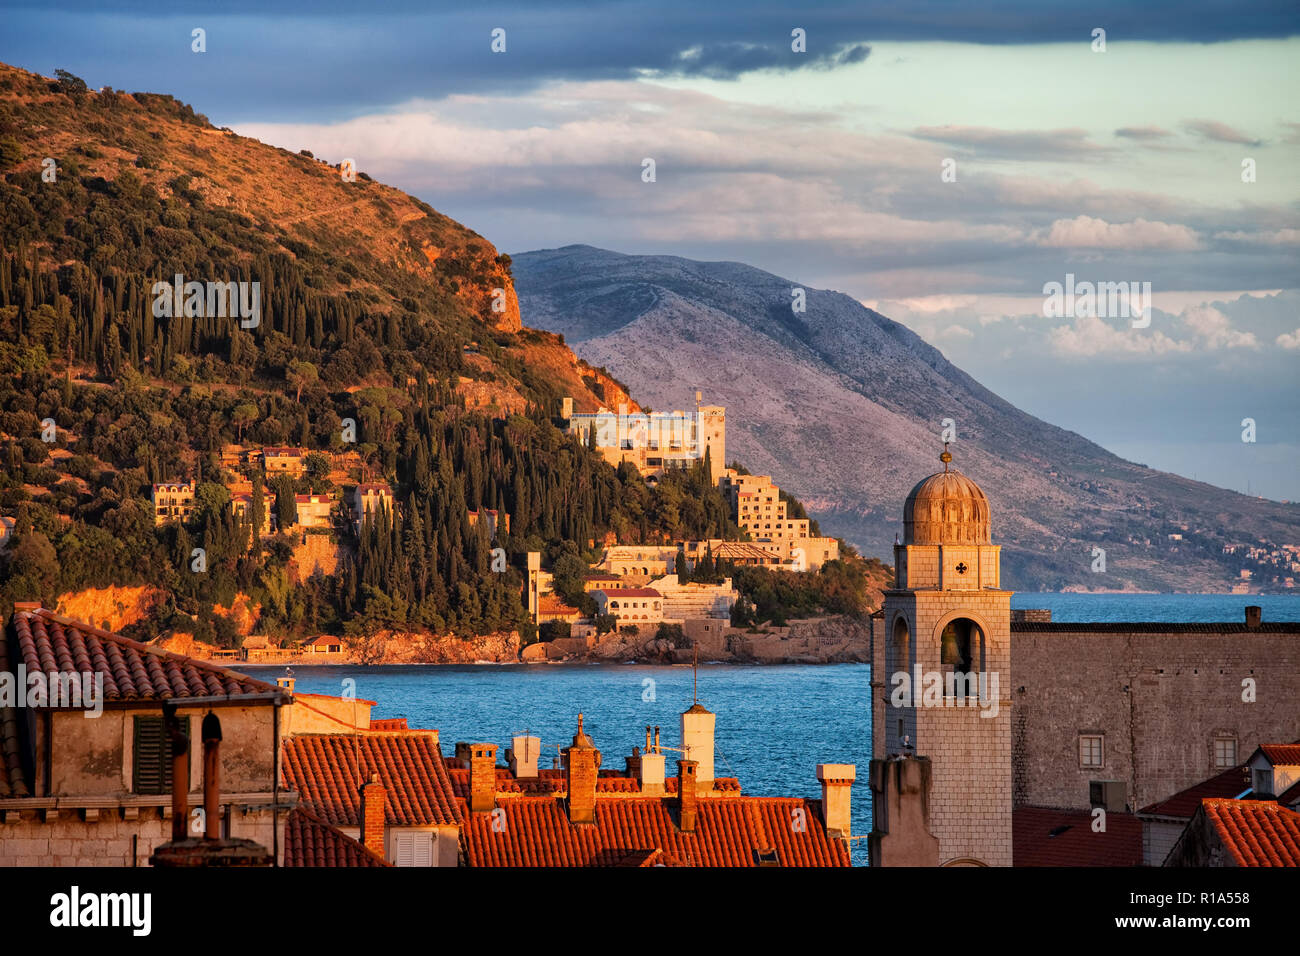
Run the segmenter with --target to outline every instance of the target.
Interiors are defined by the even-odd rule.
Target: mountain
[[[1242,569],[1242,555],[1224,555],[1225,545],[1263,546],[1268,551],[1300,539],[1298,507],[1241,495],[1123,460],[1085,438],[1026,414],[987,389],[906,328],[841,293],[817,289],[735,262],[700,262],[669,256],[632,256],[581,245],[516,254],[512,265],[522,313],[529,323],[558,332],[590,364],[605,367],[651,407],[682,407],[699,388],[708,402],[728,406],[728,459],[739,459],[752,471],[768,473],[802,500],[824,529],[888,560],[906,495],[915,482],[938,469],[943,419],[953,419],[955,466],[979,482],[992,502],[995,542],[1003,545],[1004,586],[1022,590],[1061,589],[1227,590]],[[806,312],[792,311],[793,288],[806,289]],[[1105,573],[1093,572],[1095,546],[1105,551]],[[1263,572],[1279,573],[1282,565],[1265,564]]]

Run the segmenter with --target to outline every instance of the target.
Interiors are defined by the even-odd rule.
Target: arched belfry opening
[[[954,682],[960,696],[978,697],[978,676],[987,672],[987,648],[986,637],[980,625],[969,618],[958,617],[944,624],[940,637],[940,663],[945,674],[972,675],[974,679]]]

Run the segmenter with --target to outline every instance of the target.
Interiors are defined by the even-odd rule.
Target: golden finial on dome
[[[948,450],[949,442],[944,442],[944,450],[939,457],[944,464],[944,471],[946,474],[949,470],[948,466],[953,457]]]

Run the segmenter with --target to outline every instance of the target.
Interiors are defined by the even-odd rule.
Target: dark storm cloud
[[[172,92],[214,118],[309,117],[326,108],[337,118],[413,98],[519,90],[547,80],[621,79],[649,73],[731,78],[754,69],[824,69],[865,60],[874,42],[942,40],[998,46],[1046,42],[1090,42],[1093,27],[1106,28],[1108,41],[1218,41],[1300,34],[1300,6],[1281,0],[1256,3],[1249,17],[1223,3],[1105,0],[1080,11],[1077,5],[1039,0],[984,4],[922,0],[910,3],[839,0],[808,9],[775,0],[704,3],[694,0],[580,3],[551,0],[505,3],[432,5],[412,0],[361,5],[352,0],[291,0],[273,5],[257,0],[143,2],[139,0],[55,0],[49,3],[5,3],[0,59],[47,75],[62,66],[97,86]],[[208,30],[208,53],[190,53],[190,30],[196,26]],[[489,52],[489,32],[496,27],[507,29],[507,53]],[[806,30],[807,53],[791,51],[791,29]]]

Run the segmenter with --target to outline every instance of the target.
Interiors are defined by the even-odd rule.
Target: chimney
[[[851,835],[851,787],[856,777],[856,767],[851,764],[818,764],[817,769],[817,778],[822,784],[822,808],[824,825],[829,835],[848,839]]]
[[[386,859],[385,844],[385,810],[386,790],[380,782],[377,774],[371,774],[370,781],[361,788],[360,822],[361,826],[361,842],[370,850]]]
[[[189,743],[188,736],[181,732],[175,703],[163,703],[164,725],[169,738],[172,752],[172,843],[184,842],[188,837]]]
[[[697,779],[698,765],[696,760],[677,760],[678,770],[679,829],[686,833],[693,833],[695,829],[697,810]]]
[[[634,746],[631,756],[625,758],[625,772],[628,777],[640,780],[642,759],[639,746]]]
[[[1261,606],[1250,605],[1245,607],[1245,619],[1247,627],[1251,629],[1256,629],[1260,626],[1262,617],[1262,610]]]
[[[219,718],[211,710],[202,720],[201,731],[203,749],[203,793],[205,828],[204,838],[208,840],[216,840],[220,838],[220,766],[219,751],[222,734]]]
[[[874,759],[870,762],[870,785],[872,793],[872,829],[868,837],[869,855],[872,866],[891,867],[937,867],[939,863],[939,841],[931,832],[929,800],[931,787],[932,767],[928,757],[903,756],[886,760]]]
[[[277,686],[289,694],[293,695],[296,678],[292,676],[277,677]]]
[[[583,715],[579,713],[577,732],[570,747],[565,749],[569,820],[574,824],[595,824],[595,796],[600,754],[583,730]]]
[[[681,714],[681,734],[682,746],[687,757],[698,765],[697,784],[704,792],[713,789],[714,771],[714,736],[716,716],[698,703]]]
[[[512,747],[507,750],[507,761],[513,775],[518,779],[536,779],[539,775],[538,769],[541,745],[540,737],[525,735],[512,737]]]
[[[641,756],[637,770],[637,778],[640,783],[641,792],[647,795],[660,796],[665,793],[665,756],[660,752],[646,753]]]
[[[470,783],[470,792],[469,807],[471,812],[486,812],[495,809],[496,787],[496,745],[479,743],[469,745]]]

